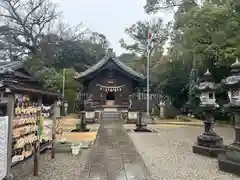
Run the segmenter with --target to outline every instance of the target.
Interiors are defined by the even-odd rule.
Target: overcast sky
[[[90,30],[102,33],[106,35],[111,44],[111,48],[112,47],[118,56],[124,51],[120,46],[119,41],[122,37],[128,41],[126,42],[132,42],[124,32],[124,29],[135,23],[139,20],[148,20],[154,16],[147,15],[144,11],[143,7],[147,0],[53,0],[58,6],[59,10],[63,12],[64,21],[69,23],[73,25],[83,22]],[[156,16],[159,16],[166,21],[172,20],[171,14],[167,13],[160,13]]]

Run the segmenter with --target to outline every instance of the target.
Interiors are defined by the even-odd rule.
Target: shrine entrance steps
[[[89,153],[88,160],[86,164],[84,169],[81,170],[80,180],[91,180],[95,179],[104,180],[150,180],[152,179],[150,174],[140,156],[136,150],[132,142],[129,138],[127,133],[123,126],[123,123],[117,115],[117,112],[103,112],[102,118],[100,121],[100,127],[99,127],[96,139]]]
[[[117,111],[102,111],[101,114],[101,121],[106,120],[120,120],[121,114],[121,112]]]

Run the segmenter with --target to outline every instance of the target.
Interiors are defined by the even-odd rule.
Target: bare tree
[[[3,0],[0,4],[0,8],[1,12],[0,17],[1,21],[3,21],[3,25],[0,28],[0,36],[4,36],[8,44],[11,44],[12,47],[18,47],[18,51],[23,54],[27,53],[31,53],[37,55],[39,50],[39,43],[41,39],[44,34],[49,28],[51,23],[58,18],[60,14],[56,10],[56,6],[49,0]]]
[[[238,0],[146,0],[146,4],[144,7],[145,11],[148,13],[155,13],[159,11],[160,10],[174,10],[175,8],[175,11],[184,4],[188,4],[197,5],[201,7],[202,7],[205,2],[208,3],[210,3],[218,5],[225,5],[232,10],[239,10],[240,8],[240,1]]]
[[[160,10],[174,10],[174,8],[178,8],[180,6],[184,3],[191,3],[196,4],[197,1],[203,1],[201,0],[147,0],[145,5],[144,8],[147,13],[155,13],[159,11]]]
[[[16,60],[16,57],[18,57],[18,53],[17,53],[19,49],[18,47],[14,46],[10,43],[8,43],[8,36],[0,36],[0,61],[3,61]]]
[[[90,34],[90,30],[89,29],[85,27],[85,25],[81,22],[78,24],[74,26],[72,26],[66,23],[60,21],[55,25],[56,29],[54,30],[54,34],[58,35],[60,37],[65,40],[75,41],[79,41],[83,40],[86,34]]]

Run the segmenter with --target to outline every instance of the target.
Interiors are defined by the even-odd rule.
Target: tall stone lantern
[[[228,90],[229,103],[228,104],[224,106],[224,109],[229,112],[233,112],[234,116],[235,124],[235,140],[233,143],[226,147],[225,151],[223,153],[219,154],[218,162],[219,166],[219,169],[224,171],[233,173],[239,175],[240,175],[240,64],[239,60],[235,60],[237,61],[231,66],[231,76],[228,77],[222,81],[223,87],[223,88]]]
[[[200,101],[201,101],[198,108],[202,113],[203,111],[204,119],[204,133],[197,137],[197,142],[193,147],[193,152],[199,154],[206,156],[213,157],[217,157],[219,153],[219,152],[223,151],[223,149],[222,138],[214,132],[214,128],[213,128],[215,123],[214,116],[214,112],[219,106],[216,102],[215,93],[216,91],[219,87],[220,86],[214,83],[210,72],[207,70],[200,82],[200,84],[195,88],[199,91],[200,95]]]

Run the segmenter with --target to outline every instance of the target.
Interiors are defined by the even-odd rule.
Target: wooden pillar
[[[120,95],[118,91],[115,91],[114,93],[115,105],[120,105],[121,104],[120,101]]]
[[[106,101],[106,92],[104,91],[99,91],[101,92],[100,101],[100,105],[105,105]]]
[[[40,151],[40,128],[41,114],[42,101],[41,97],[38,98],[37,107],[37,117],[36,117],[38,128],[37,137],[38,135],[38,141],[36,143],[35,148],[34,161],[33,176],[38,176],[39,171],[39,167]]]
[[[12,138],[13,138],[12,134],[13,128],[12,124],[14,116],[14,109],[15,97],[13,93],[11,93],[11,90],[7,88],[6,89],[10,91],[5,93],[8,93],[8,101],[7,108],[8,124],[8,145],[7,162],[7,175],[6,179],[12,179],[11,169],[12,163]]]
[[[53,117],[52,130],[52,148],[51,159],[54,159],[55,157],[56,140],[56,118],[57,100],[55,100],[53,107],[53,113],[54,111],[53,115],[54,113]]]

